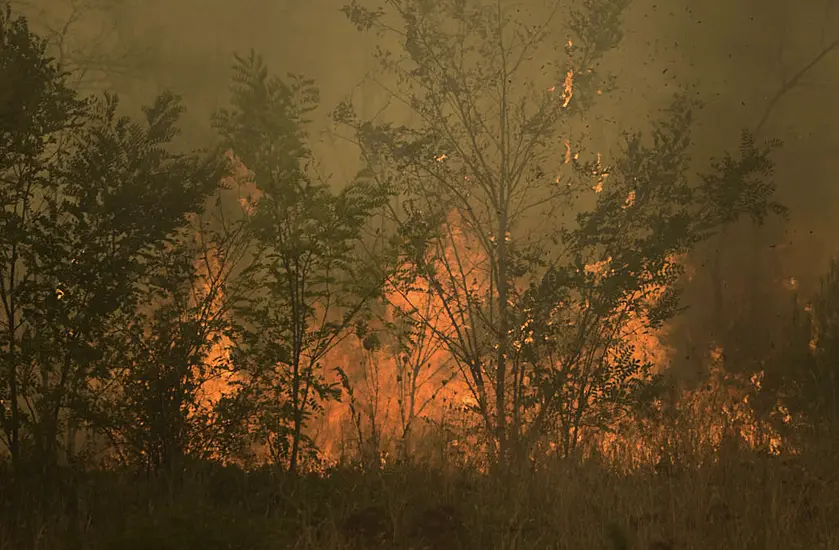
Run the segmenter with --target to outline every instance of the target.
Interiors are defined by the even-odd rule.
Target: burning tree
[[[287,83],[270,75],[259,57],[253,53],[247,58],[237,57],[232,109],[220,112],[215,122],[224,140],[253,173],[253,181],[259,193],[249,226],[254,258],[242,275],[246,287],[259,290],[238,300],[237,313],[239,327],[233,361],[247,391],[258,420],[256,428],[274,460],[296,473],[301,453],[312,444],[304,429],[313,412],[321,410],[323,401],[339,397],[339,388],[324,377],[325,361],[330,350],[352,333],[355,319],[382,285],[364,275],[356,249],[371,210],[381,204],[384,196],[379,188],[359,180],[335,194],[326,182],[317,180],[305,133],[306,116],[317,104],[318,92],[311,81],[291,75]]]
[[[401,303],[398,308],[393,308],[398,317],[389,326],[392,332],[394,342],[392,352],[396,359],[396,370],[395,375],[399,422],[398,450],[400,459],[406,460],[411,457],[411,441],[418,419],[423,418],[423,413],[442,392],[445,387],[454,379],[456,372],[452,372],[448,364],[448,357],[440,358],[443,343],[428,326],[442,327],[446,320],[443,307],[438,302],[434,293],[426,290],[424,297],[411,296],[411,303]],[[419,315],[411,315],[410,304],[414,304],[420,305]],[[400,296],[390,296],[392,301],[400,304]],[[407,315],[404,306],[409,306]]]
[[[247,215],[227,215],[221,201],[226,189],[219,188],[215,208],[210,204],[190,217],[191,223],[173,235],[157,254],[149,258],[149,274],[144,280],[141,297],[133,308],[127,308],[113,321],[108,335],[109,351],[102,360],[109,369],[108,379],[95,381],[100,390],[92,392],[87,409],[94,426],[105,433],[125,464],[145,467],[149,474],[162,473],[177,481],[189,458],[236,458],[246,453],[248,423],[243,408],[243,395],[233,382],[228,355],[232,322],[233,297],[244,295],[249,290],[239,288],[239,275],[248,256]]]
[[[372,10],[355,0],[343,9],[357,28],[392,36],[402,45],[401,51],[376,50],[382,68],[396,83],[378,82],[396,103],[414,113],[419,122],[409,126],[358,120],[350,103],[339,105],[334,118],[352,128],[370,173],[400,195],[388,212],[395,230],[396,272],[383,274],[404,311],[430,328],[454,359],[471,394],[493,457],[500,463],[527,455],[541,438],[559,439],[566,454],[574,449],[583,430],[611,427],[623,414],[650,399],[655,381],[653,359],[641,353],[640,344],[679,310],[680,261],[691,247],[730,221],[720,210],[765,211],[770,205],[756,176],[769,175],[768,148],[757,147],[745,134],[739,158],[726,156],[705,179],[688,177],[692,104],[680,96],[653,129],[651,144],[640,135],[627,135],[614,167],[605,166],[599,153],[584,162],[576,151],[595,100],[611,90],[615,80],[599,70],[604,55],[618,45],[624,1],[588,0],[568,12],[565,37],[557,42],[551,31],[559,26],[560,1],[554,2],[529,25],[520,11],[499,0],[385,1]],[[420,303],[411,303],[411,294],[424,289],[437,295],[447,317],[443,326],[425,317]],[[742,203],[720,204],[720,186],[743,198]]]

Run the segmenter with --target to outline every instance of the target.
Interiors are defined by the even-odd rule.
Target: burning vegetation
[[[627,134],[618,155],[588,153],[580,125],[597,101],[607,101],[613,77],[601,73],[601,60],[619,44],[623,1],[588,1],[567,15],[565,57],[539,72],[547,83],[521,77],[525,65],[547,57],[561,15],[556,6],[535,25],[498,2],[385,0],[380,11],[354,0],[343,11],[360,30],[396,34],[401,48],[377,50],[385,91],[418,116],[412,125],[358,117],[351,99],[334,109],[332,119],[358,147],[364,168],[350,182],[328,182],[309,147],[306,126],[319,101],[316,85],[303,77],[274,78],[256,53],[236,58],[230,106],[213,117],[220,147],[209,156],[170,153],[181,107],[173,94],[159,97],[140,123],[117,116],[117,98],[80,100],[23,19],[0,17],[0,81],[11,83],[0,108],[2,364],[0,392],[7,483],[0,490],[6,508],[0,547],[151,547],[560,548],[839,548],[836,471],[824,457],[836,452],[839,270],[834,265],[810,305],[800,306],[797,285],[778,286],[793,303],[786,341],[746,367],[731,359],[722,340],[701,355],[702,370],[692,382],[670,366],[681,351],[669,338],[684,309],[682,292],[696,270],[695,248],[737,224],[786,212],[774,199],[771,150],[744,132],[738,154],[726,154],[697,176],[689,163],[693,103],[678,96],[647,133]]]

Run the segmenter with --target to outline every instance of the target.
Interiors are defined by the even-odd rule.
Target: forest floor
[[[371,473],[349,468],[292,479],[265,469],[247,473],[237,468],[204,465],[189,471],[177,489],[162,487],[145,479],[104,471],[64,477],[61,483],[51,486],[49,504],[33,496],[38,492],[1,484],[0,550],[57,549],[158,550],[379,549],[561,549],[576,550],[839,549],[839,457],[831,450],[785,458],[764,456],[744,451],[706,466],[692,468],[642,469],[620,474],[595,460],[573,465],[563,461],[504,479],[491,478],[466,469],[447,471],[422,467],[388,466]]]

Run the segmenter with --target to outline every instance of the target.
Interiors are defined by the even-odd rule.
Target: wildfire
[[[328,363],[349,366],[355,402],[329,403],[323,420],[316,425],[318,446],[329,461],[337,460],[347,445],[358,447],[372,439],[382,453],[410,444],[404,440],[409,431],[417,435],[426,425],[444,422],[451,403],[473,400],[464,381],[457,377],[453,359],[443,344],[443,340],[453,336],[455,328],[453,321],[446,313],[442,298],[430,280],[417,278],[408,290],[391,287],[386,293],[384,310],[380,324],[370,329],[390,327],[389,331],[398,333],[412,318],[421,322],[409,325],[412,330],[407,348],[394,341],[389,341],[379,349],[364,351],[356,340],[348,339],[331,353]],[[451,266],[457,265],[469,280],[468,286],[450,290],[461,295],[487,286],[486,277],[478,267],[483,260],[479,246],[469,243],[459,227],[456,212],[449,217],[450,246],[442,246],[443,260]],[[470,327],[464,325],[457,328],[468,331]],[[481,299],[470,295],[469,299]]]
[[[569,70],[563,83],[563,87],[562,98],[563,102],[562,107],[564,108],[568,107],[573,96],[573,81],[574,73],[573,69]]]
[[[210,411],[217,402],[233,390],[234,377],[224,370],[215,369],[216,366],[229,363],[232,343],[228,336],[224,334],[208,335],[214,342],[203,361],[213,370],[213,375],[208,377],[198,391],[198,402],[199,410],[205,412]],[[196,258],[194,264],[197,272],[203,281],[195,299],[208,301],[205,315],[209,317],[220,315],[226,298],[224,286],[217,283],[231,266],[224,266],[220,260],[217,251],[211,250]],[[254,175],[235,154],[232,150],[228,149],[224,154],[231,168],[230,175],[224,178],[221,183],[224,189],[237,195],[239,205],[245,215],[252,215],[256,202],[261,194],[254,181]],[[199,242],[202,229],[196,225],[193,237]],[[197,219],[192,219],[194,225],[201,222]]]
[[[344,395],[342,401],[326,403],[324,414],[312,422],[309,432],[327,462],[334,462],[349,454],[366,453],[379,462],[404,453],[432,434],[461,423],[478,404],[466,381],[458,376],[455,360],[443,342],[457,331],[473,331],[467,318],[454,318],[440,296],[481,304],[490,283],[485,252],[477,240],[464,234],[457,212],[452,212],[446,223],[447,237],[434,245],[437,260],[463,274],[442,292],[435,282],[419,276],[408,289],[388,288],[379,322],[367,328],[385,334],[380,346],[367,345],[362,338],[347,338],[326,356],[322,374],[329,379],[335,366],[341,366],[348,375],[352,393]],[[733,379],[722,370],[725,359],[724,350],[717,348],[710,351],[708,360],[712,368],[712,382],[706,391],[683,392],[680,407],[706,424],[694,426],[694,444],[719,448],[727,433],[734,429],[749,446],[767,445],[776,453],[781,447],[780,437],[756,421],[749,405],[748,391],[760,391],[762,378],[757,375],[732,391]],[[661,458],[663,431],[649,428],[642,434],[618,426],[595,438],[601,451],[613,454],[621,449],[648,462]],[[635,359],[651,363],[661,373],[673,351],[661,342],[667,327],[654,331],[647,330],[643,319],[633,318],[626,320],[621,334],[632,344]],[[251,214],[258,196],[251,172],[228,150],[228,158],[234,165],[234,175],[227,181],[228,187],[238,194],[244,213]],[[453,433],[445,446],[462,458],[478,445],[464,432]],[[230,380],[219,379],[208,384],[204,390],[208,405],[230,389]],[[586,264],[585,273],[597,277],[609,276],[612,257]],[[224,337],[215,344],[208,358],[209,362],[224,361],[231,343]],[[526,321],[512,343],[514,349],[532,341]],[[635,192],[630,191],[622,208],[634,206]],[[412,331],[408,340],[399,342],[400,331]],[[570,161],[571,147],[566,141],[565,161]],[[419,317],[423,322],[412,324],[408,320]],[[558,449],[554,441],[545,450]],[[571,94],[569,72],[567,100]],[[727,399],[719,400],[726,391]],[[436,158],[443,162],[444,154]]]
[[[573,96],[573,86],[574,70],[572,69],[567,72],[562,85],[562,90],[560,96],[562,103],[562,108],[567,108],[569,105]],[[547,89],[548,93],[553,93],[557,90],[557,85],[552,85]],[[571,42],[569,40],[569,47],[571,46]]]

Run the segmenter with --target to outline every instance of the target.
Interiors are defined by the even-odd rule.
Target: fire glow
[[[336,463],[357,455],[426,457],[440,449],[452,454],[476,452],[474,444],[455,428],[464,425],[468,411],[477,401],[445,341],[456,329],[471,331],[467,318],[455,319],[441,297],[442,291],[434,288],[429,280],[418,275],[408,291],[392,286],[386,290],[380,324],[370,328],[384,335],[375,346],[365,338],[346,338],[328,354],[322,366],[325,378],[334,378],[334,367],[341,367],[348,375],[351,393],[345,391],[341,401],[325,402],[325,413],[311,422],[308,430],[326,463]],[[724,379],[721,349],[709,356],[713,381],[707,391],[683,392],[679,407],[692,410],[697,418],[711,419],[706,426],[697,426],[696,441],[719,450],[727,426],[736,425],[742,441],[753,448],[768,443],[774,453],[781,448],[780,436],[758,425],[748,406],[748,396],[742,391],[723,405],[716,396],[732,391]],[[459,266],[464,279],[447,291],[480,303],[489,285],[484,247],[466,237],[456,211],[452,212],[444,225],[446,237],[432,244],[438,256],[436,261]],[[612,456],[628,449],[636,464],[659,461],[665,452],[661,434],[617,426],[590,439],[602,453]],[[636,359],[652,363],[659,374],[664,370],[673,351],[661,342],[667,326],[654,331],[645,329],[643,319],[630,319],[624,324],[624,337],[633,345]],[[236,193],[244,215],[252,215],[259,195],[252,174],[230,150],[226,154],[235,171],[225,185]],[[204,399],[208,405],[230,390],[230,380],[218,379],[204,386]],[[211,363],[225,359],[232,342],[222,339],[215,344],[207,359]],[[611,257],[585,265],[585,273],[599,277],[608,272]],[[411,330],[411,346],[400,345],[399,334]],[[627,198],[626,208],[634,203],[634,193]],[[412,316],[422,321],[412,325],[408,321]],[[759,388],[759,379],[751,384]]]

